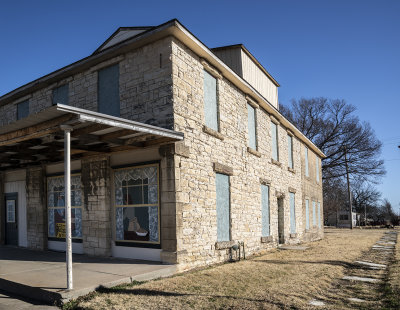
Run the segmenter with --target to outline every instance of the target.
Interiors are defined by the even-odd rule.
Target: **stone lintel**
[[[214,163],[213,164],[213,169],[215,172],[231,176],[233,175],[233,168],[216,162]]]
[[[190,148],[187,146],[182,142],[177,142],[179,143],[173,143],[159,146],[159,154],[164,157],[168,156],[177,155],[187,158],[189,158],[190,154]]]
[[[294,169],[289,167],[288,166],[288,171],[294,174],[296,173]]]
[[[297,233],[291,233],[290,236],[290,238],[297,238]]]
[[[208,63],[205,59],[201,58],[200,61],[206,71],[212,75],[216,78],[218,79],[222,79],[222,74],[214,67]]]
[[[271,184],[271,180],[262,178],[259,179],[261,184],[266,185],[270,185]]]
[[[288,191],[294,193],[296,193],[296,189],[292,187],[288,187]]]
[[[254,149],[250,147],[247,147],[247,151],[251,154],[258,157],[261,157],[261,153]]]
[[[259,107],[258,102],[250,96],[246,94],[245,98],[246,98],[247,103],[253,107],[253,108],[258,109]]]
[[[224,140],[224,136],[219,132],[215,130],[208,127],[209,126],[204,125],[203,128],[203,132],[208,134],[221,140]]]

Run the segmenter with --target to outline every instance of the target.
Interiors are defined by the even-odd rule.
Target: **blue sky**
[[[28,82],[89,55],[111,34],[120,26],[134,26],[157,25],[176,17],[195,35],[209,47],[243,43],[277,80],[282,85],[279,90],[280,102],[288,104],[292,98],[323,96],[344,99],[358,108],[357,113],[361,120],[370,122],[378,137],[384,144],[382,156],[386,162],[387,174],[379,188],[391,202],[396,211],[400,210],[400,146],[400,1],[392,0],[278,1],[150,1],[74,1],[15,1],[0,2],[0,96]]]

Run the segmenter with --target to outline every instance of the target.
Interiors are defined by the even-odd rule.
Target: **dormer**
[[[273,106],[277,109],[279,109],[278,96],[278,87],[280,86],[278,83],[257,60],[241,43],[237,45],[225,46],[212,49],[213,52],[227,65],[242,78],[246,81],[256,90]]]

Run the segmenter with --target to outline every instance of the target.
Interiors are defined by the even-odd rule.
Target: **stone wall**
[[[224,77],[218,79],[218,93],[220,128],[219,133],[215,133],[204,127],[203,92],[203,66],[200,58],[175,38],[172,45],[174,107],[174,129],[185,133],[184,145],[189,148],[189,158],[180,157],[180,177],[179,182],[180,190],[176,194],[176,198],[182,205],[182,209],[177,216],[182,218],[182,229],[178,234],[178,259],[185,268],[227,260],[228,249],[216,249],[217,228],[216,221],[216,195],[214,162],[230,167],[234,172],[230,179],[230,193],[231,239],[245,241],[246,253],[251,254],[276,246],[278,241],[278,214],[277,197],[283,197],[285,243],[299,243],[303,238],[305,229],[303,216],[302,189],[301,144],[298,139],[293,138],[294,170],[288,169],[287,130],[279,124],[279,162],[274,162],[271,158],[271,117],[261,108],[256,109],[258,149],[248,150],[248,138],[246,96]],[[272,241],[261,243],[261,182],[270,183],[270,218]],[[296,235],[290,235],[289,190],[295,193]]]
[[[115,58],[108,60],[82,72],[61,80],[31,94],[18,99],[14,102],[0,107],[0,126],[8,124],[17,120],[17,103],[29,100],[29,109],[31,114],[39,112],[52,105],[52,89],[67,83],[69,87],[69,105],[97,112],[97,88],[98,70],[112,64],[119,63],[120,73],[120,117],[167,128],[172,129],[173,125],[172,98],[172,69],[170,57],[171,53],[171,38],[165,38]]]
[[[100,256],[111,256],[112,226],[111,213],[111,170],[108,156],[100,156],[82,160],[82,175],[83,197],[82,228],[82,237],[84,253],[86,254]]]
[[[42,250],[47,249],[47,218],[46,195],[45,184],[46,180],[44,167],[35,167],[27,169],[26,182],[27,192],[26,190],[27,198],[27,240],[28,248]]]
[[[305,146],[302,144],[301,149],[302,180],[302,193],[303,215],[303,221],[304,229],[306,226],[306,199],[310,200],[309,201],[309,207],[310,229],[305,231],[304,240],[307,241],[312,241],[317,240],[323,238],[324,227],[323,210],[322,182],[322,175],[321,162],[319,158],[319,181],[317,181],[316,174],[316,160],[317,156],[308,148],[308,154],[309,176],[306,176],[305,171]],[[314,200],[316,203],[316,226],[313,226],[313,208],[312,203]],[[320,204],[321,228],[318,227],[318,201]]]

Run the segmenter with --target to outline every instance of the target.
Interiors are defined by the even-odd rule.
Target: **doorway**
[[[277,199],[278,209],[278,230],[279,244],[284,244],[284,209],[283,198],[279,198]]]
[[[18,198],[18,193],[6,193],[5,196],[5,245],[13,245],[18,246],[18,201],[17,196]]]

